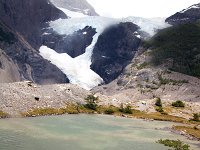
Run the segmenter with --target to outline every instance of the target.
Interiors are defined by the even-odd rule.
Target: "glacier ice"
[[[87,64],[83,62],[83,63],[76,59],[74,59],[67,54],[66,53],[60,54],[55,51],[51,49],[46,46],[41,46],[39,50],[40,51],[40,55],[45,59],[49,60],[52,64],[56,65],[63,73],[65,73],[70,81],[70,83],[79,85],[80,86],[85,89],[89,90],[97,85],[102,83],[103,81],[100,76],[91,70],[89,66],[88,68],[88,64]]]

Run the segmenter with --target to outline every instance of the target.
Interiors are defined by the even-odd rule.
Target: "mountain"
[[[178,12],[171,16],[166,19],[166,22],[172,25],[175,25],[187,23],[198,21],[200,18],[200,2],[199,4],[195,4],[191,6],[186,9],[181,10],[183,11]]]
[[[68,12],[69,13],[68,16],[71,17],[70,14],[70,11],[72,11],[71,13],[78,12],[76,13],[81,13],[79,14],[80,16],[82,12],[82,14],[90,16],[98,16],[98,14],[96,13],[94,8],[85,0],[50,0],[55,6],[60,8],[62,11],[62,9]]]

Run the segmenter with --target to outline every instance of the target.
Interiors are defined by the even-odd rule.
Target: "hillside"
[[[172,63],[168,66],[170,70],[178,72],[197,77],[200,77],[200,23],[188,23],[190,24],[185,24],[173,27],[168,28],[161,31],[156,34],[151,40],[147,42],[146,46],[154,51],[152,53],[153,58],[152,60],[153,64],[158,65],[169,62]]]

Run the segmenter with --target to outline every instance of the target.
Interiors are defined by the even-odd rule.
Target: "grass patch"
[[[29,117],[44,116],[55,115],[70,114],[76,114],[80,113],[81,109],[79,105],[71,104],[69,105],[65,106],[67,107],[59,108],[36,108],[26,112],[21,112],[21,115],[24,117]]]
[[[133,116],[137,118],[146,119],[151,119],[161,121],[165,121],[176,122],[183,123],[187,123],[187,120],[183,118],[169,115],[166,113],[167,114],[158,113],[160,112],[152,113],[149,114],[139,111],[135,112],[133,112]]]
[[[179,131],[183,131],[188,134],[200,140],[200,130],[196,128],[196,125],[195,127],[183,126],[175,126],[172,128]]]
[[[166,140],[161,139],[157,141],[157,143],[162,144],[165,146],[172,148],[175,150],[189,150],[189,147],[191,147],[187,144],[185,144],[179,140],[174,140],[164,139]]]

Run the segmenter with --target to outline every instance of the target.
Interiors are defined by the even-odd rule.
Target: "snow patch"
[[[85,14],[79,12],[71,11],[65,8],[57,7],[59,9],[63,12],[69,17],[72,18],[76,18],[87,17],[87,15],[83,15]]]
[[[165,23],[164,19],[160,20],[162,19],[149,19],[138,17],[126,17],[128,18],[123,18],[122,17],[121,22],[131,22],[139,26],[141,31],[143,31],[147,33],[151,36],[152,36],[159,30],[157,29],[162,29],[170,26],[169,24]]]
[[[198,4],[196,5],[196,4],[189,7],[188,8],[181,11],[180,12],[180,13],[184,13],[189,10],[192,9],[199,9],[200,7]]]
[[[53,50],[45,46],[41,46],[39,50],[40,51],[40,55],[45,59],[49,60],[52,64],[56,65],[63,73],[65,73],[72,84],[76,84],[88,90],[89,90],[98,85],[99,83],[100,85],[103,81],[100,76],[90,69],[90,68],[87,63],[84,63],[84,59],[82,64],[80,61],[80,59],[74,59],[67,54],[65,53],[60,54]]]

